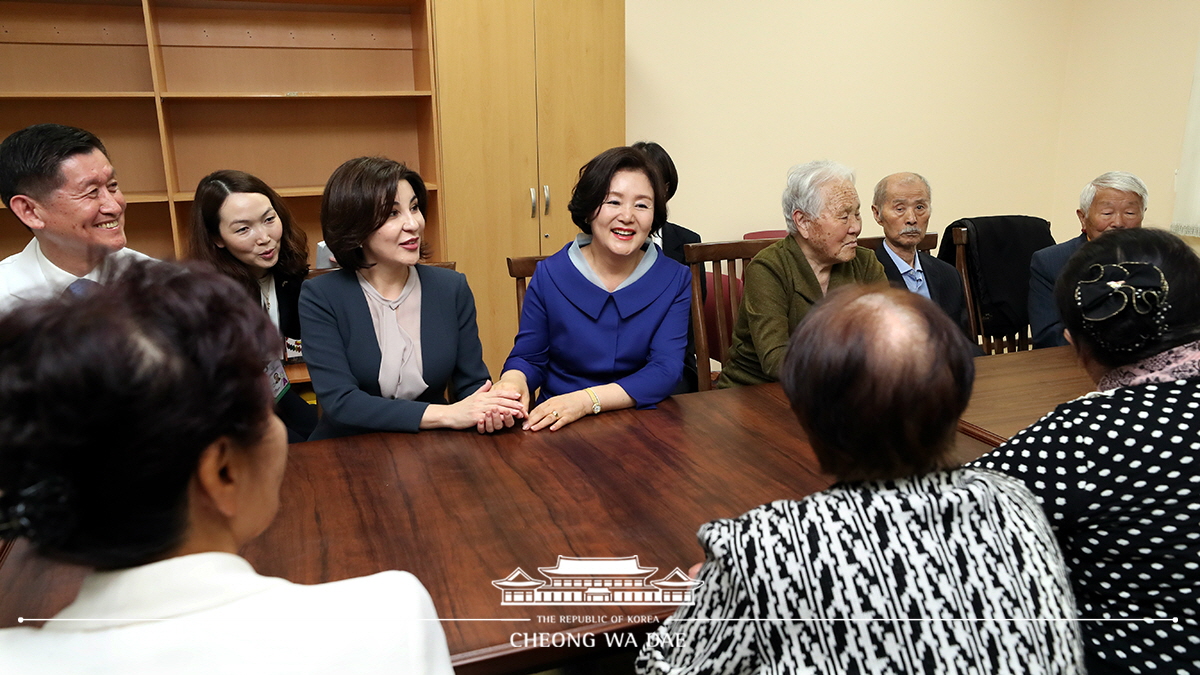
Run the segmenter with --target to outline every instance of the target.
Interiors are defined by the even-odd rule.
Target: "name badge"
[[[274,360],[268,364],[264,370],[271,384],[275,402],[277,403],[288,390],[291,387],[283,366],[281,360]]]

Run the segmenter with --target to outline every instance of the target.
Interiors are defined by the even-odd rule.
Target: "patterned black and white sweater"
[[[963,468],[908,479],[837,485],[799,501],[781,501],[762,506],[736,519],[715,521],[700,528],[699,539],[707,554],[693,606],[683,606],[647,639],[638,660],[639,673],[1081,673],[1082,651],[1071,592],[1064,565],[1047,521],[1030,492],[1018,482],[999,473]]]

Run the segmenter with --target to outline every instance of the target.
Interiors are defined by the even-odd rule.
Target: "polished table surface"
[[[519,567],[536,578],[538,568],[555,566],[558,556],[637,556],[642,566],[659,568],[654,580],[702,560],[695,530],[710,519],[735,516],[771,500],[799,498],[828,486],[832,480],[821,473],[777,384],[677,396],[652,411],[617,411],[583,419],[559,432],[508,431],[492,436],[443,431],[414,434],[376,434],[293,445],[282,490],[280,514],[270,528],[242,552],[260,573],[314,584],[397,568],[413,572],[428,587],[443,623],[458,672],[504,672],[551,665],[579,650],[523,646],[524,634],[598,633],[635,628],[648,617],[669,615],[670,607],[559,606],[547,607],[501,606],[499,590],[490,585]],[[976,457],[990,446],[980,440],[1012,433],[1064,401],[1087,391],[1078,375],[1071,377],[1069,352],[1044,350],[1040,352],[978,358],[975,395],[959,429],[976,431],[977,441],[960,434],[960,451]],[[15,625],[17,617],[50,617],[73,598],[84,571],[41,561],[19,542],[0,567],[0,626]],[[544,618],[580,615],[592,617],[547,624]]]
[[[993,447],[998,445],[1053,410],[1057,404],[1072,400],[1093,390],[1094,384],[1077,361],[1073,347],[1065,346],[976,358],[976,382],[969,406],[962,416],[959,427],[960,432]]]

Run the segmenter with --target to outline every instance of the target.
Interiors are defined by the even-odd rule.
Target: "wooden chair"
[[[966,307],[969,319],[970,329],[985,355],[990,355],[1030,350],[1032,346],[1028,326],[1021,332],[1009,335],[993,336],[984,334],[982,317],[980,313],[978,301],[972,288],[972,276],[967,254],[968,232],[965,227],[957,227],[952,229],[955,252],[955,266],[962,279]]]
[[[509,275],[515,280],[516,290],[517,313],[519,318],[523,309],[523,303],[526,291],[528,279],[532,276],[539,262],[543,260],[548,256],[527,256],[529,257],[506,258]]]
[[[685,259],[692,271],[692,319],[697,360],[698,384],[700,391],[709,390],[712,386],[712,375],[709,361],[710,357],[723,363],[727,360],[742,295],[741,280],[744,268],[757,253],[776,241],[772,239],[753,239],[739,241],[698,243],[684,245]],[[701,282],[708,274],[707,297],[702,293]],[[715,326],[715,336],[708,333]]]
[[[781,239],[787,236],[787,230],[762,230],[745,233],[743,236],[743,240]]]

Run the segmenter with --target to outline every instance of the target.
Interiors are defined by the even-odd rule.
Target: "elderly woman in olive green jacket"
[[[854,185],[854,171],[840,164],[829,161],[814,161],[790,169],[782,200],[789,236],[761,251],[746,268],[744,274],[744,292],[728,360],[716,385],[722,388],[776,381],[791,333],[815,303],[831,289],[848,284],[887,283],[884,269],[871,250],[857,248],[857,238],[861,230],[860,201]]]

